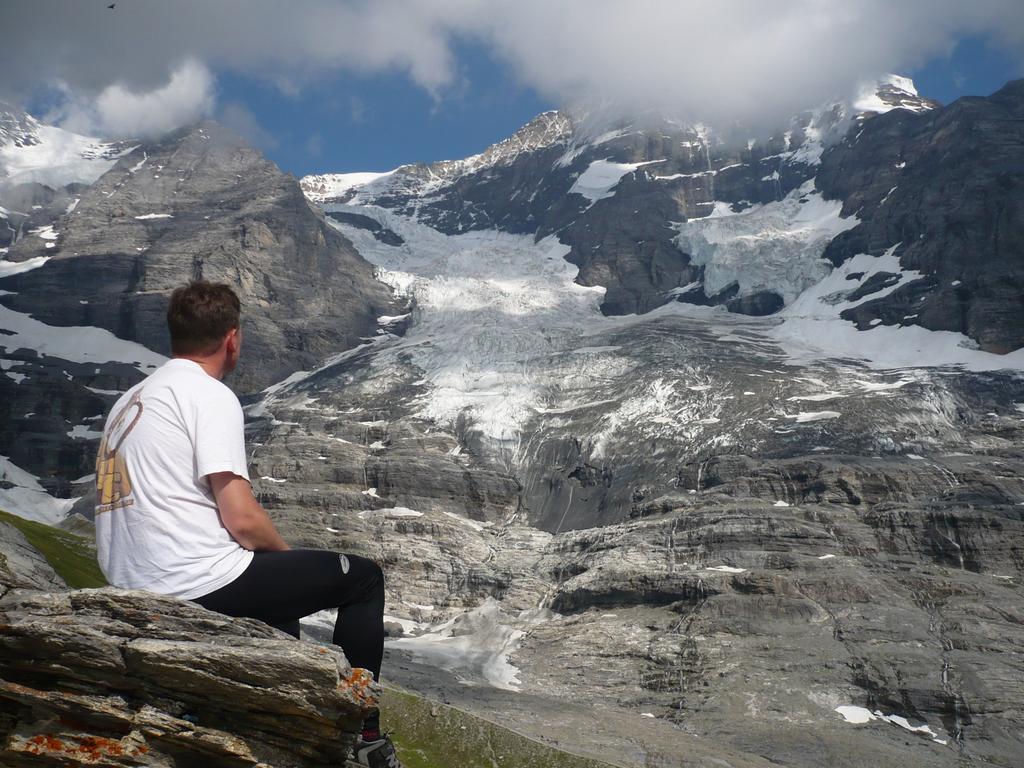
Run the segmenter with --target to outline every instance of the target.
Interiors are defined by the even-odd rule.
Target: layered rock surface
[[[377,694],[369,672],[352,669],[338,649],[298,642],[258,621],[225,618],[187,602],[146,593],[107,589],[52,593],[15,590],[0,598],[0,736],[3,765],[120,765],[299,766],[340,764]]]
[[[282,529],[299,543],[372,553],[387,565],[393,641],[387,668],[408,683],[543,733],[551,722],[564,723],[563,737],[633,765],[683,765],[694,759],[679,731],[785,765],[1013,765],[1021,748],[1017,680],[1020,676],[1024,386],[1014,371],[972,373],[942,363],[963,361],[932,337],[914,336],[913,351],[887,368],[859,361],[902,338],[864,328],[864,352],[827,354],[831,325],[786,325],[671,304],[641,317],[610,318],[634,271],[650,300],[620,311],[644,311],[672,298],[760,314],[792,301],[796,321],[811,303],[793,298],[822,281],[812,300],[839,313],[916,279],[887,237],[835,270],[819,258],[836,234],[870,227],[875,211],[826,198],[814,181],[841,150],[819,157],[827,132],[843,126],[843,114],[822,114],[771,148],[728,149],[711,138],[669,131],[657,141],[639,131],[597,136],[558,133],[510,159],[411,191],[402,170],[318,197],[356,247],[414,300],[406,336],[383,340],[276,391],[253,410],[257,489]],[[959,119],[894,84],[869,105],[873,114],[895,106],[915,113],[855,117],[850,136],[904,120]],[[503,184],[505,199],[538,200],[552,226],[508,218],[497,228],[544,237],[531,245],[488,229],[523,201],[493,209]],[[772,264],[749,269],[795,291],[749,290],[741,259],[728,262],[742,248]],[[592,726],[573,704],[582,699],[643,739]],[[576,282],[608,287],[588,296],[555,266],[562,256],[581,268]],[[823,335],[818,354],[797,354],[792,342],[801,333]],[[994,371],[1002,359],[990,354],[969,360]],[[741,273],[736,286],[719,281],[731,263]],[[644,247],[653,258],[636,267]]]
[[[251,428],[257,493],[292,543],[360,552],[386,565],[391,629],[404,637],[390,645],[387,673],[411,686],[542,735],[548,722],[562,722],[561,745],[619,755],[621,731],[577,731],[587,717],[570,703],[584,697],[622,727],[646,714],[625,764],[685,765],[694,753],[675,730],[725,746],[747,759],[760,755],[788,765],[1012,765],[1020,746],[1019,676],[1024,480],[1022,385],[1018,377],[918,371],[879,372],[834,360],[809,368],[780,363],[746,320],[716,328],[705,319],[665,318],[630,327],[628,337],[589,337],[593,355],[621,358],[622,381],[600,364],[605,392],[567,389],[521,431],[515,452],[470,430],[450,430],[417,416],[426,384],[412,357],[388,359],[371,348],[275,393]],[[877,720],[857,726],[837,711],[864,711]],[[649,403],[646,411],[630,413],[630,386]],[[481,692],[485,684],[519,692]],[[415,323],[402,346],[418,340]]]

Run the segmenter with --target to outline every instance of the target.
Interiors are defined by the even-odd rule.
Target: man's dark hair
[[[229,331],[240,326],[240,302],[238,296],[228,284],[194,281],[175,289],[171,296],[167,314],[167,322],[170,333],[172,353],[176,355],[205,354],[213,352]]]

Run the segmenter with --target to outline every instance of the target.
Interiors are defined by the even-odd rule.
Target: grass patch
[[[383,727],[390,731],[401,759],[406,768],[612,768],[611,764],[597,761],[562,751],[455,708],[425,699],[401,689],[386,685],[381,707]]]
[[[0,521],[8,523],[21,531],[31,545],[37,549],[62,579],[72,588],[106,587],[107,583],[97,563],[93,545],[89,539],[54,527],[20,517],[0,510]]]

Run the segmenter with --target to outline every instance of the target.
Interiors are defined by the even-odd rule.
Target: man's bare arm
[[[253,496],[250,484],[243,478],[231,472],[218,472],[208,476],[223,524],[232,536],[243,548],[253,551],[281,551],[290,549],[276,530],[267,513]]]

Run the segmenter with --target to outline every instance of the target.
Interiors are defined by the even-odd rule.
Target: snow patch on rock
[[[92,428],[88,425],[79,424],[81,425],[76,425],[65,434],[73,439],[84,439],[89,440],[100,439],[103,433]]]
[[[635,171],[643,166],[665,161],[661,160],[638,163],[619,163],[608,160],[598,160],[591,163],[588,167],[576,180],[568,194],[578,193],[590,200],[592,204],[600,200],[614,195],[614,189],[624,176]]]
[[[0,509],[30,520],[53,525],[64,519],[78,498],[62,499],[51,496],[39,482],[39,478],[15,465],[8,457],[0,455]]]
[[[0,279],[30,271],[42,266],[49,260],[50,256],[41,256],[28,259],[21,262],[13,262],[5,260],[0,260]]]
[[[915,726],[911,725],[907,718],[899,715],[885,715],[879,710],[871,711],[862,707],[850,705],[835,707],[835,711],[841,715],[847,723],[856,724],[864,724],[877,720],[896,725],[908,731],[925,735],[937,743],[945,745],[947,740],[939,738],[935,732],[926,724]]]
[[[339,198],[348,193],[378,180],[390,178],[397,169],[384,172],[361,172],[330,174],[316,174],[303,177],[302,186],[307,197],[316,202]]]
[[[893,74],[887,74],[876,81],[863,84],[853,103],[853,108],[856,112],[882,114],[898,108],[907,109],[916,112],[928,111],[930,107],[921,101],[913,79]]]
[[[814,362],[825,356],[863,360],[877,367],[898,368],[959,366],[975,371],[1010,369],[1024,369],[1024,348],[1002,355],[981,351],[967,336],[949,331],[931,331],[916,325],[899,326],[880,324],[862,332],[852,323],[839,317],[842,312],[858,305],[861,300],[851,302],[846,296],[876,273],[885,272],[901,275],[900,281],[865,297],[862,301],[871,301],[885,296],[898,288],[924,277],[918,271],[903,269],[895,253],[898,243],[879,256],[860,254],[845,262],[817,283],[809,287],[795,300],[777,313],[782,322],[770,334],[779,341],[794,362]],[[887,385],[872,382],[865,385],[876,389]],[[859,279],[849,279],[860,273]]]
[[[115,164],[119,158],[135,148],[122,149],[115,144],[76,134],[56,127],[40,124],[32,118],[27,118],[32,125],[32,133],[37,143],[18,146],[14,141],[0,146],[0,168],[6,169],[7,173],[0,186],[13,186],[34,182],[57,189],[72,183],[92,184]]]

